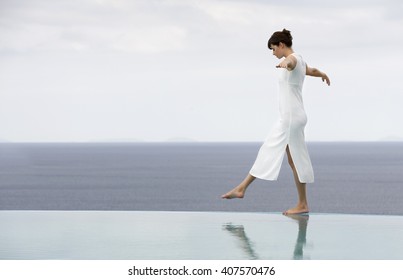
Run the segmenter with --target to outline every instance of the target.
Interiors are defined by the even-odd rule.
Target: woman
[[[314,182],[314,176],[312,166],[305,141],[304,130],[307,120],[303,105],[302,94],[302,89],[305,75],[319,77],[330,86],[330,81],[327,75],[317,69],[308,66],[300,55],[294,53],[292,46],[292,37],[290,31],[283,29],[283,31],[274,32],[268,42],[268,47],[278,59],[284,58],[276,67],[282,70],[279,80],[279,99],[280,117],[277,123],[261,147],[255,162],[249,173],[243,181],[232,190],[221,197],[226,199],[239,198],[243,198],[246,190],[251,183],[257,178],[268,180],[277,180],[285,151],[287,153],[288,161],[292,169],[298,193],[298,204],[294,207],[282,213],[286,215],[309,213],[306,191],[306,184]]]

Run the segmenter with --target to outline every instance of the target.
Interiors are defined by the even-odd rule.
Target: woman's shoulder
[[[305,63],[306,65],[306,63],[301,54],[295,53],[290,54],[294,56],[292,57],[295,57],[297,61],[304,65]]]
[[[296,58],[302,59],[302,55],[298,53],[293,52],[293,53],[290,54],[292,55]]]

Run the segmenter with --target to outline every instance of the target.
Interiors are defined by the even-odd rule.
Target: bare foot
[[[298,215],[305,214],[309,213],[309,209],[307,205],[297,205],[296,207],[289,209],[283,212],[283,215]]]
[[[289,214],[285,215],[285,216],[294,220],[295,220],[300,223],[303,222],[307,222],[309,219],[309,213],[304,213],[302,214]]]
[[[224,199],[243,198],[244,197],[244,193],[245,193],[244,189],[239,186],[238,186],[229,192],[221,196]]]

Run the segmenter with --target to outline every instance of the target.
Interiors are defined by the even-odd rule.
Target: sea
[[[295,205],[297,196],[292,174],[285,155],[278,181],[255,180],[248,190],[244,199],[222,200],[221,196],[241,182],[248,173],[255,159],[261,143],[208,143],[192,142],[190,143],[0,143],[0,210],[45,210],[146,211],[219,211],[242,212],[281,212]],[[309,202],[311,213],[335,213],[358,214],[403,215],[403,142],[309,142],[308,146],[315,173],[315,182],[307,185]]]

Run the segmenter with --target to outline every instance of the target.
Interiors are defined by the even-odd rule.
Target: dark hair
[[[273,34],[268,41],[268,48],[271,49],[271,45],[276,45],[277,47],[280,43],[284,43],[287,47],[291,47],[292,45],[292,39],[291,33],[289,30],[283,29],[282,31],[278,31],[273,33]]]

